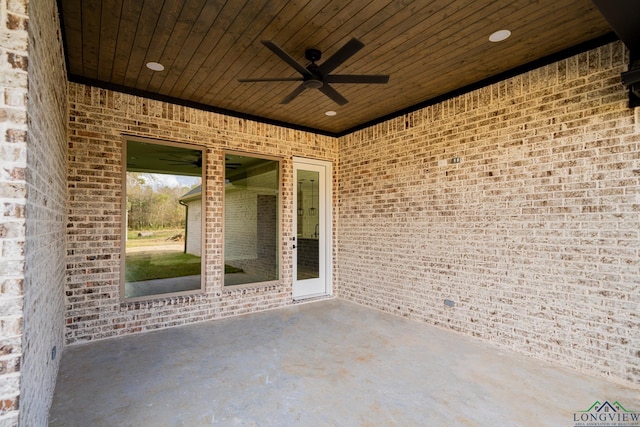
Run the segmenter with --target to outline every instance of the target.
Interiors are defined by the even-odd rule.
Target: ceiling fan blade
[[[355,38],[353,38],[319,66],[318,71],[321,75],[326,75],[332,71],[357,52],[364,47],[364,44]]]
[[[291,56],[285,51],[277,45],[271,41],[263,40],[262,44],[268,48],[274,53],[304,76],[311,76],[310,72],[303,66],[300,64]]]
[[[327,84],[326,84],[322,86],[319,90],[335,102],[340,105],[344,105],[344,104],[348,103],[348,100],[338,93],[337,91]]]
[[[303,77],[292,77],[290,78],[256,78],[250,79],[252,78],[244,79],[238,79],[237,81],[242,83],[251,82],[278,82],[299,81],[303,81]]]
[[[302,84],[301,84],[293,91],[280,102],[280,104],[287,104],[290,102],[301,93],[306,89],[304,85]]]
[[[330,75],[326,77],[326,83],[356,83],[379,84],[384,84],[388,83],[389,77],[388,75]]]

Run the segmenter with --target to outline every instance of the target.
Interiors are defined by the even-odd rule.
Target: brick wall
[[[28,7],[29,22],[28,91],[28,130],[26,182],[27,186],[25,259],[23,349],[21,364],[20,425],[27,426],[46,425],[64,342],[63,302],[65,277],[66,189],[66,160],[68,108],[67,102],[66,75],[56,1],[48,0],[30,0]],[[52,353],[55,346],[55,358]]]
[[[64,247],[66,191],[66,80],[55,1],[36,1],[4,0],[0,6],[0,19],[4,35],[0,43],[0,86],[2,93],[0,100],[0,199],[3,214],[0,221],[0,426],[26,425],[45,425],[53,392],[59,359],[51,360],[51,348],[56,345],[60,349],[63,342],[62,301],[64,278]]]
[[[631,385],[640,385],[640,170],[638,113],[627,107],[627,95],[619,80],[629,57],[620,43],[614,43],[343,137],[340,142],[338,253],[337,257],[338,295],[347,299],[466,334],[543,359]],[[444,299],[455,301],[455,307],[445,306]]]
[[[28,55],[28,43],[26,2],[17,2],[6,0],[0,0],[0,24],[3,36],[0,40],[0,132],[0,201],[2,208],[0,219],[0,426],[17,425],[19,412],[20,372],[20,359],[22,352],[22,335],[25,262],[24,246],[25,240],[25,222],[26,188],[25,173],[27,161],[27,75],[25,63]]]
[[[291,257],[293,178],[292,155],[337,161],[337,139],[268,125],[72,83],[68,86],[70,106],[68,168],[69,219],[67,233],[67,271],[65,297],[66,343],[76,343],[285,306],[291,303]],[[152,299],[147,302],[121,303],[119,295],[120,280],[122,168],[121,153],[123,134],[197,144],[207,148],[205,211],[205,292],[194,296]],[[280,186],[280,198],[282,226],[279,244],[281,255],[281,280],[275,285],[223,289],[222,252],[222,213],[224,186],[224,154],[226,149],[235,151],[281,157],[282,182]]]

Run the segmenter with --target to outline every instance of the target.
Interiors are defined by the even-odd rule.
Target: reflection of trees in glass
[[[185,186],[173,187],[155,183],[153,177],[148,174],[133,172],[127,172],[127,208],[129,229],[136,230],[151,229],[184,228],[185,224],[185,209],[177,200],[191,189]]]

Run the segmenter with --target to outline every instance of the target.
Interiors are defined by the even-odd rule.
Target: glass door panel
[[[320,229],[318,209],[320,205],[319,200],[319,172],[297,169],[296,180],[298,184],[297,217],[297,271],[296,280],[302,280],[320,277],[319,264],[319,251]]]

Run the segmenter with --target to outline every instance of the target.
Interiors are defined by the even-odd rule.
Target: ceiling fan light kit
[[[294,79],[290,77],[275,78],[238,79],[240,83],[253,82],[272,82],[301,81],[300,85],[296,88],[279,103],[287,104],[307,89],[317,89],[339,105],[345,105],[349,101],[338,93],[330,84],[340,83],[363,84],[387,84],[389,79],[389,75],[335,75],[329,74],[365,46],[357,38],[353,38],[321,64],[315,64],[322,58],[322,52],[317,49],[307,49],[304,56],[311,63],[305,67],[294,58],[272,41],[263,40],[262,44],[302,75]]]

